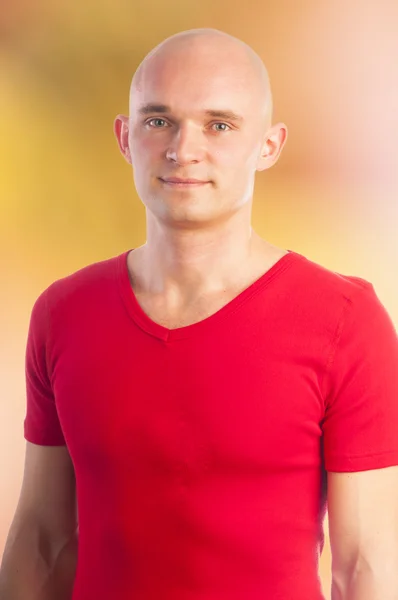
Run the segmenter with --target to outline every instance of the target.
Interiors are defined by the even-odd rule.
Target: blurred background
[[[274,96],[274,121],[283,120],[289,128],[289,139],[277,166],[258,175],[253,214],[254,229],[273,244],[299,252],[330,269],[370,279],[394,321],[398,325],[398,155],[396,147],[398,136],[398,3],[394,0],[333,0],[279,0],[275,2],[247,1],[233,5],[225,0],[169,1],[86,0],[82,2],[16,0],[12,3],[0,2],[0,165],[0,265],[1,269],[0,338],[0,554],[19,496],[24,456],[23,421],[25,410],[24,356],[30,311],[37,296],[49,283],[87,264],[115,255],[145,242],[145,211],[134,189],[131,169],[119,154],[112,130],[115,114],[128,112],[128,91],[132,75],[141,60],[160,40],[184,29],[213,26],[245,40],[262,56],[269,70]],[[327,542],[321,561],[320,571],[326,597],[330,598],[330,550]]]

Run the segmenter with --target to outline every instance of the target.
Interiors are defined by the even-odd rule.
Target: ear
[[[283,123],[277,123],[270,128],[267,132],[265,141],[262,148],[260,157],[259,157],[256,170],[261,171],[265,170],[271,167],[276,163],[287,140],[287,126]]]
[[[121,152],[126,161],[130,164],[132,163],[129,145],[129,118],[124,115],[117,115],[114,122],[114,132]]]

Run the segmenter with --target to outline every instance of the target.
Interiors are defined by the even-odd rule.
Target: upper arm
[[[37,524],[43,533],[57,540],[68,539],[77,528],[77,506],[74,468],[66,445],[58,415],[51,379],[48,340],[51,327],[47,302],[48,288],[38,298],[33,307],[30,321],[26,351],[26,374],[27,408],[24,426],[26,443],[24,474],[19,500],[13,524],[17,528],[27,522]]]
[[[330,542],[332,555],[332,571],[336,574],[351,573],[354,568],[362,565],[386,569],[391,566],[394,572],[398,563],[398,465],[384,468],[358,472],[328,472],[328,513]]]
[[[62,541],[71,537],[77,528],[77,509],[75,475],[72,462],[66,446],[42,446],[26,442],[24,473],[19,500],[14,519],[15,528],[27,521],[33,522],[52,539]]]

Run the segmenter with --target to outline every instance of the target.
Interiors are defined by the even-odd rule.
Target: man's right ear
[[[130,151],[128,139],[129,137],[129,118],[124,115],[117,115],[114,122],[114,132],[121,152],[126,161],[130,164],[132,164],[131,156]]]

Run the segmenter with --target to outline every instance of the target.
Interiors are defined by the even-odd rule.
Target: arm
[[[27,442],[23,481],[19,501],[6,543],[0,573],[0,600],[71,600],[77,557],[77,513],[74,470],[69,454],[65,446],[39,446]]]
[[[398,600],[398,465],[369,471],[338,473],[328,472],[328,510],[330,541],[332,556],[332,600]]]

